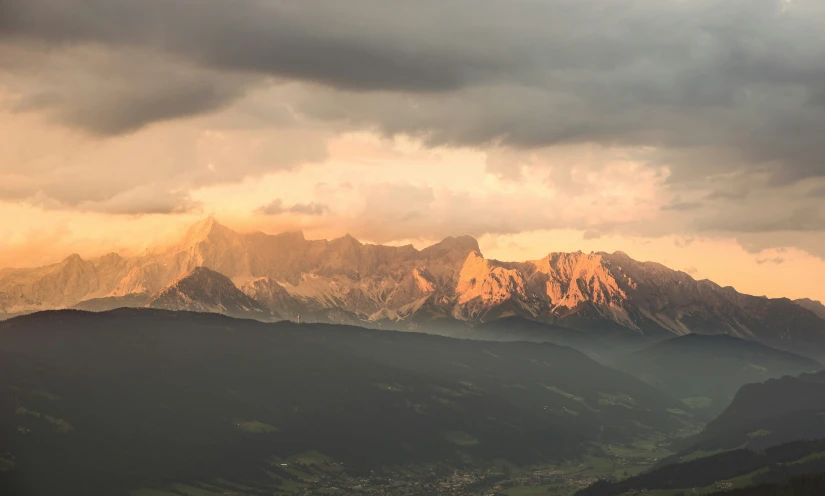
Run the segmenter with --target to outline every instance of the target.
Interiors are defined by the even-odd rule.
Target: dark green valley
[[[430,475],[477,469],[498,475],[524,467],[576,466],[587,460],[620,468],[609,450],[621,448],[640,457],[668,438],[694,432],[699,425],[680,403],[633,377],[603,366],[574,349],[548,344],[459,340],[428,335],[319,324],[264,323],[215,315],[142,309],[123,309],[99,314],[76,311],[41,312],[0,323],[1,451],[7,470],[0,472],[1,487],[15,495],[82,494],[189,494],[181,487],[236,494],[299,494],[324,481],[355,485],[356,477],[407,469]],[[638,469],[642,462],[623,462]]]

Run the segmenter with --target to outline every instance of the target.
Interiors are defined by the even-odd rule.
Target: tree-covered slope
[[[823,366],[812,359],[772,348],[757,342],[745,340],[726,335],[702,335],[690,334],[658,343],[642,350],[626,355],[610,363],[618,368],[626,371],[694,407],[711,415],[718,415],[731,403],[739,388],[746,384],[762,382],[769,379],[821,370]]]
[[[667,465],[621,481],[600,481],[576,493],[576,496],[615,496],[648,492],[663,496],[673,496],[685,494],[710,494],[722,489],[730,489],[767,484],[785,485],[789,479],[799,475],[825,472],[825,440],[787,443],[760,451],[738,449],[680,463]],[[752,494],[746,490],[740,494]],[[754,494],[761,494],[754,488]],[[783,493],[763,493],[768,494],[787,494]]]
[[[418,334],[367,330],[342,326],[270,324],[215,315],[142,309],[125,309],[97,314],[73,311],[46,312],[0,322],[0,452],[12,467],[0,473],[0,492],[24,496],[61,494],[116,495],[142,488],[160,488],[174,484],[221,480],[243,485],[248,494],[276,494],[295,490],[300,481],[280,461],[311,452],[352,473],[384,466],[441,462],[455,466],[481,464],[500,459],[517,464],[574,459],[601,443],[630,441],[655,433],[674,434],[690,424],[671,399],[632,377],[603,367],[575,350],[551,345],[470,341]]]
[[[704,430],[693,438],[685,451],[709,451],[747,446],[755,448],[761,448],[795,440],[825,438],[825,371],[813,374],[804,374],[797,377],[788,376],[742,387],[736,395],[731,405],[721,414],[706,426]]]

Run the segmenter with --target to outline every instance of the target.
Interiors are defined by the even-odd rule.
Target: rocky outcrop
[[[273,279],[269,277],[260,277],[249,282],[240,288],[243,293],[274,314],[285,320],[293,320],[305,310],[305,303],[289,294],[287,290]]]

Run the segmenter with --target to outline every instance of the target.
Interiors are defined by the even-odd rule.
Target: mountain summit
[[[242,292],[225,276],[205,267],[197,267],[171,283],[165,288],[151,296],[146,306],[153,308],[217,313],[221,313],[233,316],[245,316],[256,311],[262,317],[266,317],[268,313],[262,305]]]
[[[825,304],[817,300],[813,300],[806,298],[794,300],[795,303],[805,308],[810,310],[820,317],[825,319]]]
[[[94,308],[141,304],[167,308],[222,312],[264,319],[291,318],[299,313],[313,319],[407,329],[458,322],[474,323],[508,317],[518,317],[584,332],[632,334],[654,339],[691,333],[726,334],[808,354],[825,353],[825,322],[815,302],[750,296],[651,262],[637,262],[624,253],[551,253],[537,261],[505,262],[484,258],[476,240],[470,236],[450,237],[420,251],[412,246],[388,246],[365,244],[348,235],[334,240],[307,240],[301,232],[280,234],[238,233],[210,217],[192,226],[180,242],[164,250],[131,258],[109,255],[88,261],[75,254],[56,264],[32,269],[7,269],[0,272],[0,313],[10,314],[80,305],[94,299]]]

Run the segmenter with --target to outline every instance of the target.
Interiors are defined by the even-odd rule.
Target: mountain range
[[[192,226],[178,244],[130,258],[111,253],[88,261],[75,253],[58,263],[42,267],[0,270],[0,314],[10,315],[70,307],[101,311],[126,306],[215,312],[266,320],[294,320],[300,315],[307,321],[346,323],[405,330],[457,326],[465,328],[507,317],[516,317],[593,336],[624,334],[656,340],[683,334],[726,334],[813,356],[825,355],[825,306],[811,300],[772,299],[744,294],[652,262],[637,262],[624,253],[551,253],[537,261],[505,262],[484,258],[474,237],[451,237],[426,248],[365,244],[348,235],[332,240],[307,240],[300,231],[280,234],[238,233],[209,217]]]

